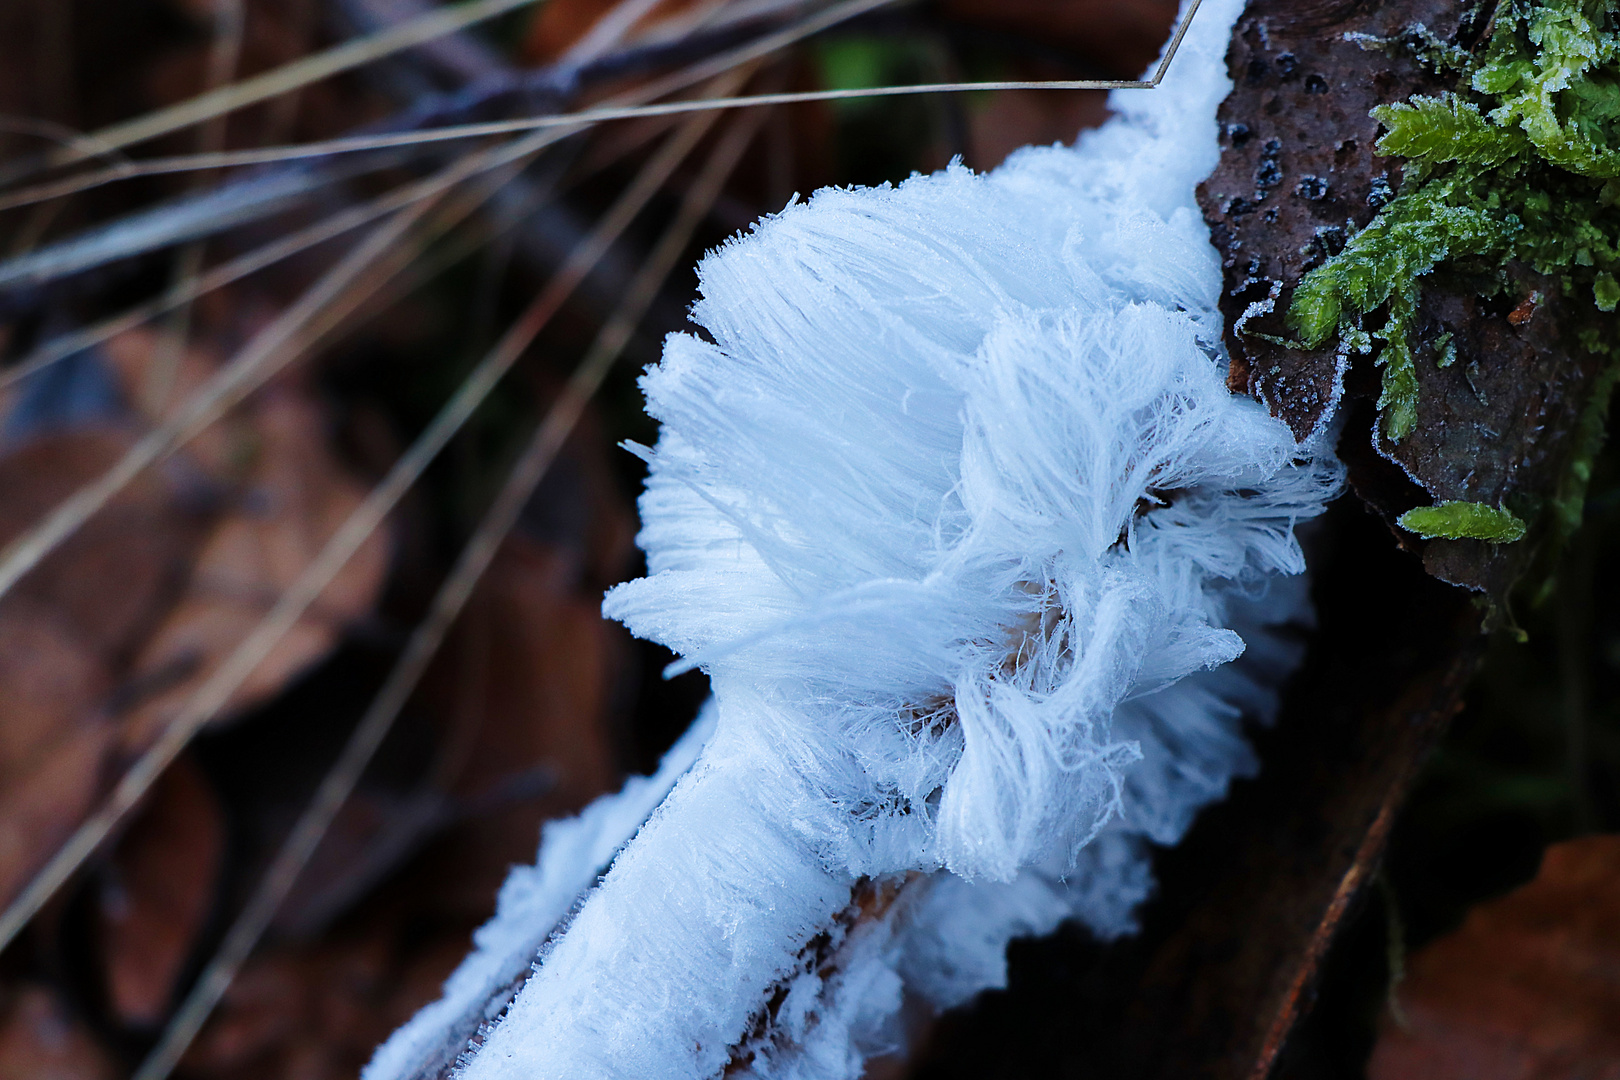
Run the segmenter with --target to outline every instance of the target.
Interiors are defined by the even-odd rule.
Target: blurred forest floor
[[[354,1076],[377,1043],[434,996],[485,919],[509,865],[533,861],[540,826],[653,766],[706,696],[702,676],[660,677],[669,656],[599,617],[601,592],[640,571],[634,503],[642,465],[617,444],[654,439],[633,380],[693,299],[695,259],[729,235],[821,185],[893,181],[961,159],[983,170],[1024,144],[1067,140],[1107,115],[1101,94],[1015,92],[792,106],[690,129],[680,117],[618,123],[560,141],[468,214],[437,203],[380,268],[346,285],[347,311],[306,322],[284,368],[129,483],[0,597],[0,904],[10,905],[189,709],[202,726],[0,955],[0,1077],[113,1080],[131,1075],[171,1022],[340,756],[528,440],[705,181],[732,131],[749,140],[632,324],[620,357],[533,492],[378,750],[176,1071],[176,1076],[319,1080]],[[1317,1001],[1279,1066],[1286,1077],[1440,1077],[1436,1045],[1477,1054],[1476,1080],[1511,1058],[1546,1079],[1620,1068],[1620,839],[1620,760],[1620,540],[1620,458],[1600,458],[1586,526],[1566,556],[1550,598],[1514,609],[1523,638],[1499,631],[1466,705],[1399,818],[1382,870],[1329,953]],[[67,270],[6,276],[7,268],[124,216],[222,184],[217,171],[141,177],[0,212],[0,544],[27,536],[59,504],[140,448],[283,319],[352,247],[345,232],[78,349],[55,343],[269,244],[378,199],[473,152],[463,146],[324,172],[271,210]],[[422,0],[0,0],[0,197],[34,181],[16,170],[89,133],[420,15]],[[309,142],[385,125],[432,100],[470,120],[602,99],[795,15],[792,3],[710,34],[689,16],[726,6],[664,0],[596,52],[620,63],[576,64],[608,0],[552,0],[137,146],[130,158]],[[752,67],[749,91],[982,78],[1134,78],[1154,58],[1175,14],[1166,0],[943,0],[876,10]],[[941,1021],[911,1074],[936,1078],[1066,1075],[1062,1028],[1036,1031],[1097,976],[1101,946],[1071,931],[1014,947],[1011,987]],[[434,415],[604,218],[651,177],[645,201],[526,346],[515,366],[260,658],[231,680],[241,650],[433,423]],[[593,75],[563,98],[498,94],[484,83],[570,65]],[[1388,532],[1346,499],[1316,542],[1388,547]],[[690,153],[657,176],[650,165],[681,131],[693,131]],[[1379,631],[1325,624],[1313,649],[1336,649],[1335,635]]]

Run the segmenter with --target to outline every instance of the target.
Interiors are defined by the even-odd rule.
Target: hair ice
[[[759,1077],[850,1077],[898,1037],[891,1024],[904,992],[946,1007],[1003,980],[1006,940],[1079,916],[1105,936],[1124,932],[1151,885],[1146,845],[1177,841],[1196,812],[1256,765],[1240,730],[1244,714],[1266,718],[1298,653],[1276,631],[1306,615],[1295,529],[1338,491],[1338,463],[1223,383],[1218,265],[1192,191],[1216,163],[1215,107],[1229,89],[1223,55],[1240,0],[1209,0],[1160,90],[1115,97],[1116,118],[1072,147],[1024,149],[988,175],[953,166],[892,188],[825,190],[769,219],[704,260],[693,318],[708,335],[675,334],[641,384],[661,429],[641,507],[649,576],[611,591],[603,609],[709,672],[718,714],[704,750],[560,933],[462,1074],[470,1078],[708,1077],[727,1067]],[[883,907],[859,883],[912,881]],[[831,948],[841,962],[821,968],[806,957]]]

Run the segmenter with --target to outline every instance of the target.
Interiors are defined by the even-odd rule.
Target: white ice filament
[[[728,1066],[754,1076],[850,1077],[897,1038],[890,1023],[905,992],[945,1007],[1003,979],[1005,941],[1079,916],[1104,936],[1125,932],[1150,885],[1146,844],[1176,842],[1197,811],[1255,765],[1241,730],[1244,715],[1266,717],[1297,654],[1277,630],[1305,613],[1295,529],[1338,490],[1338,464],[1223,384],[1218,266],[1192,191],[1216,163],[1215,108],[1228,89],[1223,55],[1240,0],[1210,0],[1160,90],[1116,97],[1118,117],[1071,148],[1025,149],[985,176],[958,166],[890,188],[819,191],[704,260],[694,318],[708,336],[674,335],[642,384],[661,431],[641,505],[650,576],[612,591],[604,610],[709,671],[719,717],[699,760],[618,858],[461,1074],[469,1078],[708,1078]],[[850,915],[872,883],[912,882],[894,902]]]

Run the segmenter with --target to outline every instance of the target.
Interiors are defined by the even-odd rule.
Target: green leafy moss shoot
[[[1416,508],[1405,513],[1398,520],[1399,527],[1427,538],[1476,539],[1499,543],[1513,542],[1522,538],[1526,531],[1525,523],[1509,511],[1473,502],[1447,501],[1434,506]]]
[[[1293,296],[1288,322],[1307,347],[1317,347],[1336,335],[1346,349],[1370,346],[1362,321],[1382,307],[1388,314],[1371,336],[1381,340],[1382,392],[1379,403],[1388,437],[1400,441],[1416,426],[1418,393],[1414,344],[1420,278],[1442,263],[1463,258],[1499,267],[1518,259],[1541,274],[1557,275],[1608,313],[1620,302],[1620,61],[1620,0],[1502,0],[1490,41],[1480,57],[1442,46],[1425,53],[1425,58],[1459,74],[1456,91],[1376,108],[1373,113],[1388,129],[1377,145],[1382,153],[1408,159],[1400,193],[1340,254],[1306,275]],[[1586,348],[1609,352],[1609,342],[1587,339]]]

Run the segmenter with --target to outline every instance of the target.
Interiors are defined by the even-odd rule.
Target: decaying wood
[[[1379,865],[1391,827],[1428,754],[1445,733],[1484,651],[1477,615],[1468,604],[1434,586],[1415,594],[1430,610],[1414,619],[1394,592],[1383,592],[1377,603],[1409,623],[1405,631],[1380,631],[1378,609],[1361,611],[1359,631],[1380,640],[1373,648],[1316,656],[1290,701],[1284,725],[1261,746],[1266,772],[1254,788],[1239,791],[1190,837],[1184,866],[1197,874],[1173,894],[1186,906],[1181,921],[1154,950],[1128,1021],[1128,1053],[1147,1058],[1119,1074],[1157,1077],[1200,1076],[1264,1079],[1275,1065],[1294,1026],[1310,1009],[1317,977],[1330,945]],[[1177,1016],[1176,1038],[1154,1041],[1150,1032]],[[1165,868],[1166,898],[1183,867]],[[1379,686],[1356,693],[1374,671]],[[1388,584],[1418,585],[1398,572]]]
[[[1500,610],[1551,529],[1544,510],[1573,459],[1577,421],[1590,402],[1601,365],[1575,342],[1598,315],[1588,304],[1566,300],[1556,282],[1511,265],[1505,292],[1492,275],[1440,270],[1423,282],[1417,355],[1421,397],[1416,431],[1394,444],[1378,428],[1375,358],[1288,347],[1263,337],[1290,338],[1284,315],[1301,276],[1338,251],[1400,189],[1400,161],[1378,156],[1372,106],[1445,90],[1452,84],[1401,43],[1419,26],[1452,44],[1475,49],[1486,35],[1495,4],[1451,0],[1255,0],[1238,22],[1228,60],[1236,88],[1221,108],[1222,159],[1199,195],[1223,261],[1232,389],[1254,395],[1299,434],[1336,436],[1353,492],[1324,521],[1311,557],[1320,624],[1275,730],[1258,737],[1263,773],[1202,817],[1184,843],[1156,860],[1161,892],[1148,906],[1141,935],[1103,947],[1074,932],[1016,950],[1012,987],[943,1022],[912,1075],[929,1078],[1030,1075],[1261,1080],[1275,1070],[1291,1032],[1310,1007],[1323,958],[1378,867],[1392,824],[1430,752],[1443,736],[1483,655],[1482,614]],[[1416,538],[1393,525],[1406,509],[1452,499],[1509,506],[1533,525],[1518,545]],[[1432,342],[1448,330],[1457,346],[1457,362],[1440,369]],[[1388,48],[1365,49],[1350,33],[1391,39]]]
[[[1379,382],[1373,358],[1291,348],[1245,331],[1288,337],[1284,314],[1300,277],[1330,256],[1401,187],[1400,161],[1378,156],[1372,106],[1445,89],[1456,76],[1437,73],[1409,45],[1425,33],[1464,50],[1479,47],[1488,31],[1495,3],[1429,0],[1302,3],[1262,0],[1250,4],[1235,31],[1229,63],[1236,87],[1221,109],[1223,160],[1199,194],[1226,271],[1224,299],[1234,388],[1251,393],[1304,437],[1338,407],[1340,447],[1355,495],[1434,578],[1473,589],[1500,606],[1551,528],[1544,510],[1575,454],[1576,426],[1601,372],[1600,359],[1576,343],[1597,314],[1588,303],[1564,298],[1558,282],[1510,265],[1506,292],[1491,274],[1443,270],[1427,278],[1421,291],[1418,426],[1404,441],[1391,442],[1374,414]],[[1483,654],[1480,615],[1461,590],[1417,584],[1414,566],[1390,566],[1356,614],[1322,601],[1322,631],[1312,644],[1313,658],[1265,755],[1264,796],[1242,793],[1210,817],[1247,817],[1233,856],[1201,869],[1215,876],[1148,964],[1127,1031],[1143,1041],[1153,1026],[1181,1013],[1181,1039],[1168,1039],[1122,1075],[1267,1077],[1294,1024],[1308,1010],[1322,958],[1381,857],[1388,833],[1415,777],[1448,725]],[[1512,546],[1468,540],[1421,540],[1392,527],[1404,510],[1446,499],[1507,505],[1533,524],[1530,538]],[[1449,331],[1458,360],[1442,369],[1432,342]],[[1317,564],[1321,591],[1342,568],[1331,558]],[[1372,35],[1392,44],[1371,50],[1349,35]],[[1236,946],[1216,963],[1209,960],[1222,939]],[[1337,710],[1346,725],[1336,734],[1323,722]],[[1389,546],[1365,529],[1359,543]],[[1357,693],[1357,680],[1383,689]]]
[[[1389,543],[1384,525],[1352,500],[1340,500],[1316,535],[1312,557],[1320,625],[1302,671],[1289,690],[1278,726],[1255,737],[1263,766],[1258,778],[1236,784],[1229,799],[1205,812],[1180,846],[1158,853],[1159,894],[1144,909],[1142,933],[1103,947],[1075,931],[1013,949],[1012,987],[945,1019],[911,1075],[929,1080],[994,1076],[1055,1075],[1093,1078],[1250,1080],[1268,1074],[1295,1023],[1309,1010],[1322,957],[1380,861],[1388,830],[1428,753],[1443,735],[1483,651],[1478,614],[1466,593],[1425,575],[1416,559]],[[987,1046],[1000,1050],[993,1060],[982,1057]]]
[[[1224,267],[1223,312],[1227,317],[1232,389],[1253,394],[1304,437],[1318,427],[1337,402],[1376,401],[1379,381],[1372,357],[1341,358],[1333,341],[1317,349],[1294,349],[1255,335],[1290,338],[1284,317],[1301,276],[1338,251],[1401,188],[1401,161],[1376,153],[1380,124],[1368,114],[1374,106],[1450,89],[1456,76],[1437,73],[1409,47],[1421,31],[1468,50],[1480,47],[1491,21],[1495,0],[1318,0],[1261,0],[1250,4],[1237,26],[1229,58],[1235,89],[1220,110],[1222,161],[1199,195]],[[1416,431],[1394,444],[1368,418],[1350,417],[1339,440],[1356,494],[1390,521],[1412,507],[1453,499],[1507,506],[1533,525],[1527,540],[1504,546],[1472,540],[1423,540],[1396,530],[1398,542],[1421,555],[1430,573],[1500,601],[1531,560],[1547,524],[1540,512],[1569,467],[1576,423],[1592,394],[1603,359],[1578,345],[1578,334],[1603,316],[1581,297],[1566,298],[1558,281],[1512,265],[1508,291],[1498,292],[1494,273],[1469,274],[1443,268],[1427,278],[1421,291],[1417,369],[1420,393]],[[1450,332],[1458,359],[1443,369],[1433,343]],[[1371,49],[1349,34],[1385,39],[1389,45]]]

